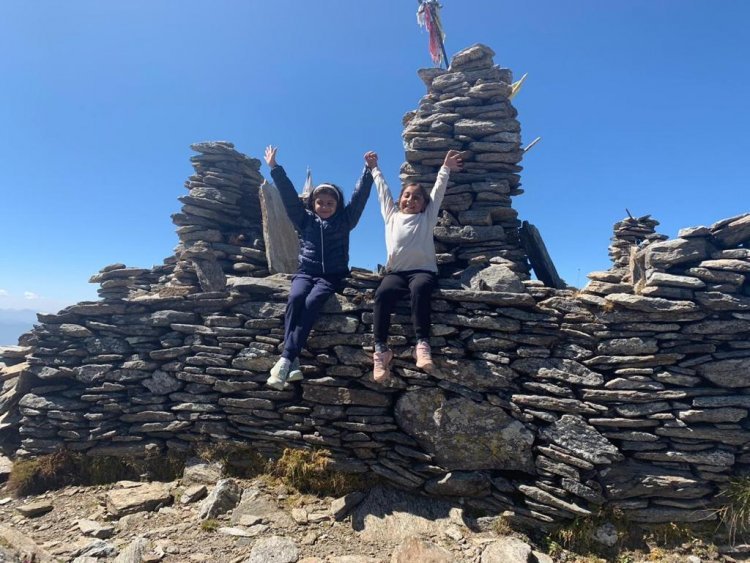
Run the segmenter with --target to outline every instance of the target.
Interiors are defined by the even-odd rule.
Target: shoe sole
[[[390,380],[391,378],[391,370],[387,370],[383,375],[379,377],[373,373],[372,376],[372,380],[376,383],[385,383],[385,382]]]
[[[373,371],[373,379],[376,383],[383,384],[389,382],[391,379],[391,372],[390,365],[393,360],[394,356],[392,353],[389,358],[385,368],[384,373],[381,377],[377,377]]]
[[[271,381],[267,380],[266,385],[276,390],[280,391],[284,389],[285,382],[280,380],[278,381]]]
[[[425,363],[421,363],[417,361],[415,364],[417,368],[428,372],[434,369],[434,363],[431,359],[430,361]],[[412,356],[415,361],[417,360],[417,356],[415,351],[412,355]]]

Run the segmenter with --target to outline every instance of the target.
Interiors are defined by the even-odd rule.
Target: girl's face
[[[408,185],[402,192],[399,202],[399,208],[402,213],[411,214],[417,214],[422,212],[426,206],[426,202],[421,188],[417,185]]]
[[[331,195],[324,192],[315,196],[313,209],[316,215],[318,215],[321,219],[326,220],[335,214],[337,207],[337,199]]]

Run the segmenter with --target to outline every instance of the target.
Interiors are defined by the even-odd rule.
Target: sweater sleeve
[[[430,205],[426,211],[429,215],[432,223],[436,223],[445,193],[450,174],[450,169],[446,166],[441,166],[434,185],[430,193]]]
[[[372,174],[378,195],[381,211],[381,213],[386,224],[397,210],[396,206],[389,188],[379,168],[372,169]]]
[[[373,181],[373,177],[369,168],[365,166],[364,170],[356,185],[350,201],[346,207],[346,212],[348,217],[350,229],[354,229],[358,222],[363,212],[370,194]]]
[[[304,207],[294,187],[282,166],[278,165],[271,169],[271,175],[279,192],[289,218],[296,228],[300,229],[306,214]]]

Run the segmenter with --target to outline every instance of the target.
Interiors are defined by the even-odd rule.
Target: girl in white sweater
[[[404,185],[396,204],[377,164],[377,154],[373,152],[367,153],[365,157],[374,179],[385,224],[385,234],[387,254],[386,273],[375,295],[374,314],[374,330],[375,350],[373,358],[375,380],[382,383],[387,381],[390,376],[390,363],[394,355],[387,345],[391,312],[400,298],[408,294],[411,298],[412,322],[417,340],[414,354],[417,368],[429,371],[433,366],[429,341],[431,307],[430,296],[437,283],[437,263],[433,232],[451,171],[458,171],[463,167],[460,152],[451,149],[447,154],[433,187],[429,193],[419,184]]]

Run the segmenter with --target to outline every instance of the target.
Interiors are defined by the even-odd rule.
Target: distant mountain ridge
[[[36,311],[29,309],[0,309],[0,345],[16,345],[21,334],[29,331],[37,321]]]

